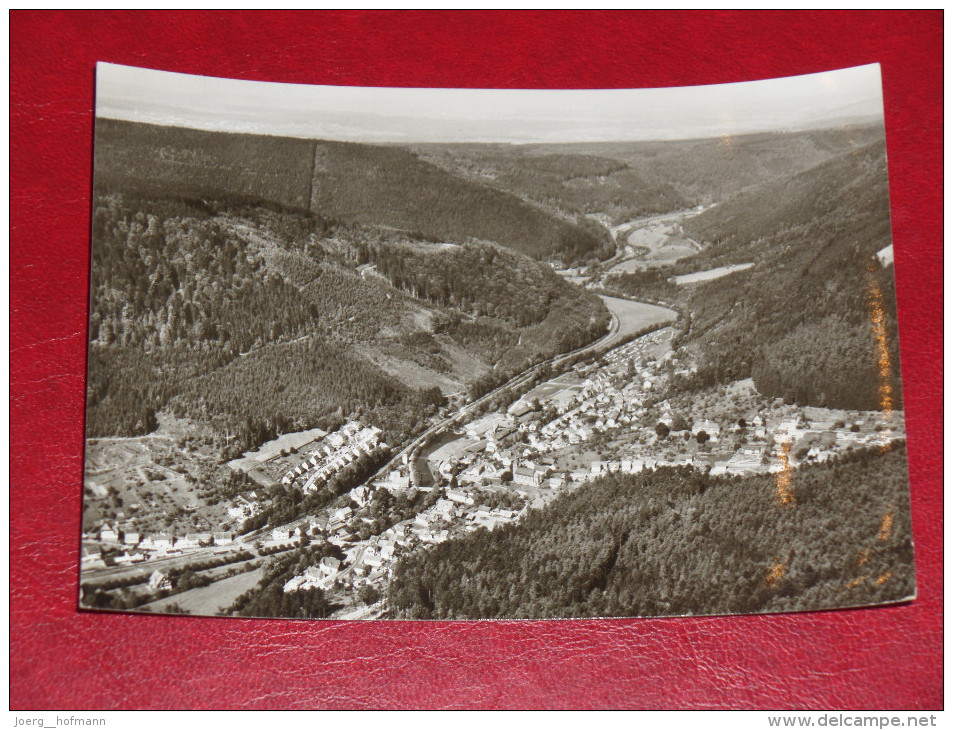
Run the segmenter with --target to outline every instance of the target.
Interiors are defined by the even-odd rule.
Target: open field
[[[486,440],[473,439],[466,437],[452,437],[448,435],[445,440],[439,440],[436,442],[440,446],[426,454],[427,460],[432,464],[437,465],[445,461],[458,457],[467,449],[481,444],[485,446]]]
[[[611,343],[606,343],[613,345],[648,327],[674,321],[677,317],[677,313],[670,309],[660,306],[613,297],[600,295],[609,310],[619,320],[619,329]]]
[[[437,386],[443,394],[458,392],[464,387],[465,378],[455,378],[450,375],[444,374],[410,360],[391,355],[369,346],[355,346],[353,350],[388,375],[395,378],[408,387],[418,389]]]
[[[663,227],[695,214],[701,212],[702,208],[695,208],[693,209],[676,211],[668,213],[643,217],[627,221],[612,227],[611,232],[614,238],[618,239],[623,236],[630,236],[635,232],[642,229],[649,229],[661,226]]]
[[[523,396],[523,400],[530,402],[534,400],[538,400],[542,403],[547,402],[550,398],[559,393],[566,391],[576,392],[582,388],[583,379],[570,372],[553,379],[545,382],[535,387]]]
[[[262,444],[256,451],[243,453],[244,459],[232,461],[230,465],[240,461],[248,460],[255,463],[249,465],[254,466],[258,463],[268,461],[276,456],[280,455],[282,451],[296,451],[308,443],[324,437],[327,433],[319,428],[284,434],[273,440]]]
[[[702,207],[628,221],[612,228],[612,233],[620,248],[616,258],[617,262],[605,273],[612,274],[631,273],[637,270],[668,265],[698,252],[701,247],[697,242],[685,236],[682,227],[682,222],[690,219],[704,211]]]
[[[220,580],[207,586],[193,589],[142,606],[156,612],[165,612],[170,605],[175,604],[188,613],[199,615],[214,615],[231,605],[238,596],[257,585],[262,576],[263,568],[258,569]]]
[[[717,279],[730,274],[746,270],[754,266],[754,263],[744,263],[740,264],[728,265],[708,270],[682,275],[672,277],[672,281],[677,285],[692,284]]]

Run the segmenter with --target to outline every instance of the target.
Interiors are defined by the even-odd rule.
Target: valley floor
[[[635,473],[664,466],[687,466],[716,475],[775,474],[778,482],[778,500],[784,500],[783,482],[800,465],[819,463],[858,448],[886,445],[905,437],[902,412],[884,413],[798,407],[762,397],[749,379],[687,395],[670,394],[672,378],[686,373],[672,348],[677,312],[654,304],[602,296],[613,317],[611,330],[575,368],[527,388],[520,398],[480,413],[475,406],[490,403],[506,389],[531,384],[518,377],[473,403],[433,419],[432,426],[364,484],[312,515],[237,538],[240,522],[261,507],[262,495],[247,491],[208,518],[219,522],[234,513],[234,524],[216,548],[208,535],[183,549],[172,542],[150,552],[125,539],[125,565],[98,563],[95,548],[119,544],[118,535],[87,536],[83,579],[103,583],[118,578],[162,573],[171,558],[192,565],[217,555],[254,548],[266,566],[272,553],[283,554],[298,547],[335,544],[344,558],[327,560],[289,578],[283,590],[287,594],[319,587],[339,609],[334,618],[380,618],[395,566],[402,558],[478,530],[495,530],[600,476],[614,472]],[[102,491],[109,480],[121,479],[132,484],[141,500],[171,499],[179,509],[192,509],[189,474],[199,474],[199,464],[175,472],[159,465],[162,430],[148,447],[142,439],[114,444],[104,440],[92,448],[86,487]],[[377,431],[373,424],[356,424],[350,432],[289,434],[236,461],[234,467],[260,471],[262,485],[279,481],[308,492],[308,475],[359,457],[358,435]],[[259,568],[145,604],[142,608],[208,615],[226,611],[239,595],[255,587],[266,567]],[[698,212],[687,211],[618,227],[616,234],[627,243],[662,252],[682,218]],[[425,506],[382,527],[376,506],[381,501],[418,500]],[[744,265],[686,275],[675,283],[694,283],[748,267]],[[122,470],[97,469],[97,453],[115,454],[124,451]],[[162,473],[172,487],[164,497],[152,497],[149,470]],[[627,250],[616,268],[644,257]]]

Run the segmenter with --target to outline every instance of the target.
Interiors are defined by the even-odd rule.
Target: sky
[[[573,90],[432,89],[315,86],[226,79],[174,73],[103,63],[97,65],[96,116],[209,130],[376,143],[467,142],[523,143],[594,142],[736,136],[745,133],[835,127],[850,121],[883,121],[883,109],[879,64],[795,77],[721,85],[649,89]]]

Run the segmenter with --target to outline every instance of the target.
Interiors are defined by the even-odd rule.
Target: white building
[[[720,425],[710,420],[701,420],[694,423],[692,427],[692,434],[697,437],[698,434],[703,431],[709,435],[711,441],[718,441],[721,431]]]
[[[465,492],[461,490],[454,490],[447,490],[446,495],[449,500],[462,504],[470,505],[474,504],[474,500]]]
[[[271,534],[273,541],[277,542],[281,542],[289,540],[289,530],[286,528],[274,528]]]
[[[153,592],[157,592],[163,590],[170,590],[172,587],[171,583],[167,577],[161,572],[157,570],[153,572],[148,583],[149,589]]]
[[[308,580],[303,574],[298,576],[295,576],[285,583],[283,590],[284,593],[287,593],[296,591]]]

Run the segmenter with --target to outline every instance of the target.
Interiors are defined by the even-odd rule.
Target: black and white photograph
[[[425,89],[312,86],[204,77],[101,63],[97,67],[90,254],[86,421],[79,601],[80,609],[207,616],[353,620],[561,619],[780,613],[899,603],[916,596],[880,67],[871,65],[797,77],[698,87],[594,90]]]

